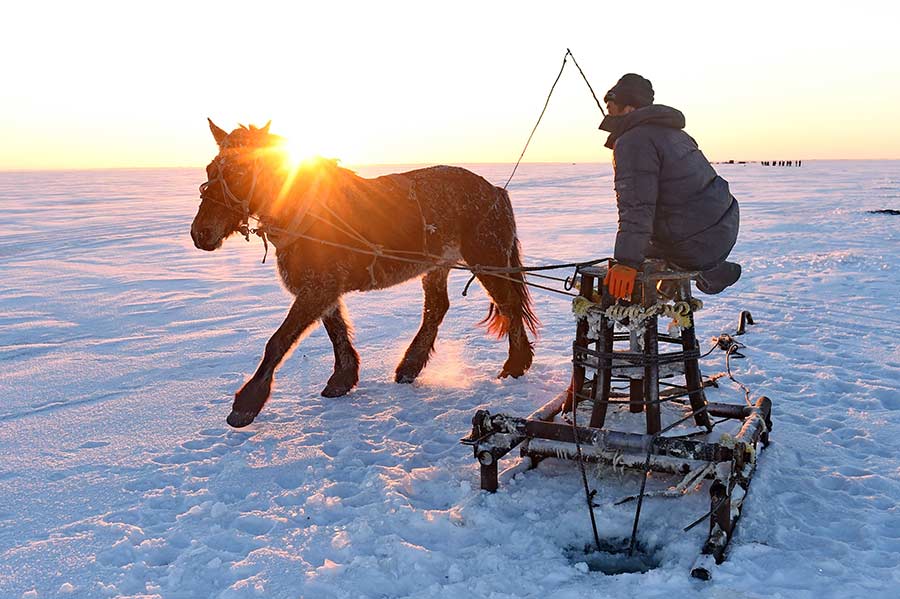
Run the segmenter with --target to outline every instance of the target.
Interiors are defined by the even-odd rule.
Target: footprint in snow
[[[181,444],[181,447],[188,450],[201,450],[209,448],[217,443],[217,439],[212,437],[206,437],[201,439],[191,440]]]
[[[258,536],[266,534],[274,528],[276,522],[269,519],[254,515],[246,515],[238,518],[235,523],[234,527],[241,531],[254,536]]]

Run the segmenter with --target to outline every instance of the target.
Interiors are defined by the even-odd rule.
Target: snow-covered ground
[[[0,244],[0,597],[557,597],[897,597],[900,593],[900,312],[900,217],[867,213],[867,209],[900,208],[900,162],[805,162],[802,168],[719,165],[742,206],[742,233],[734,254],[746,273],[737,287],[707,302],[697,321],[701,340],[734,328],[739,310],[750,309],[758,323],[745,337],[748,359],[735,362],[738,378],[775,401],[772,444],[762,455],[728,559],[705,584],[688,575],[707,526],[680,531],[709,507],[705,489],[682,499],[651,498],[645,502],[639,538],[660,564],[649,572],[608,576],[588,570],[569,553],[592,539],[580,478],[574,463],[551,460],[505,481],[496,495],[479,492],[477,467],[469,449],[458,444],[477,408],[526,415],[564,388],[568,379],[573,321],[567,299],[536,291],[537,310],[544,324],[533,371],[520,380],[496,380],[506,349],[475,326],[489,306],[480,288],[460,298],[465,276],[451,277],[451,306],[432,362],[412,387],[393,384],[393,369],[419,324],[422,294],[418,283],[348,298],[363,362],[360,387],[342,399],[319,397],[334,360],[324,330],[315,330],[280,369],[273,398],[251,428],[233,431],[225,423],[233,393],[253,369],[289,304],[271,262],[261,266],[262,247],[235,237],[214,254],[195,250],[189,236],[202,170],[0,173],[0,212],[7,223]],[[609,255],[616,227],[609,165],[523,165],[510,188],[528,264],[587,259]],[[593,467],[600,535],[611,540],[629,535],[634,505],[611,505],[638,488],[639,475]],[[470,167],[500,185],[511,165]],[[740,392],[727,386],[711,393],[711,399],[741,401]],[[676,482],[655,475],[651,489]],[[721,371],[721,353],[704,370]],[[370,176],[393,169],[361,168]],[[516,464],[515,452],[500,467]]]

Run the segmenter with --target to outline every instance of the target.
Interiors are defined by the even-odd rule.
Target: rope
[[[516,172],[519,165],[547,109],[551,97],[567,63],[567,59],[571,56],[573,62],[582,76],[590,91],[602,114],[606,116],[605,112],[587,78],[575,59],[570,49],[567,48],[561,67],[552,85],[539,116],[510,175],[503,187],[505,191]]]
[[[570,49],[567,49],[567,54],[572,57],[572,60],[581,75],[588,87],[597,105],[604,117],[607,115],[601,103],[597,97],[590,83],[581,68],[578,64],[575,58]]]
[[[548,106],[552,94],[564,70],[569,53],[568,49],[563,60],[562,64],[554,82],[546,99],[542,110],[530,134],[516,163],[512,172],[503,187],[505,191],[508,185],[513,177],[532,139],[534,134],[544,115]]]
[[[717,338],[717,347],[724,349],[726,353],[725,358],[727,376],[744,391],[744,398],[747,405],[751,406],[753,405],[750,398],[751,394],[751,390],[744,384],[736,379],[731,371],[731,367],[730,360],[732,355],[739,357],[743,357],[738,350],[743,349],[745,345],[736,341],[729,335],[723,334]]]
[[[572,423],[573,437],[575,442],[579,465],[591,522],[594,539],[598,552],[601,552],[601,547],[597,527],[594,511],[594,504],[593,500],[597,490],[591,490],[588,483],[585,465],[577,430],[577,400],[573,395],[572,408]],[[594,381],[596,382],[596,375]]]
[[[559,263],[559,264],[528,267],[513,267],[473,266],[450,260],[429,253],[406,250],[392,250],[371,242],[353,229],[348,230],[310,211],[309,215],[331,226],[336,230],[358,241],[368,248],[362,248],[342,243],[330,241],[303,233],[294,232],[278,227],[261,225],[255,229],[247,229],[247,241],[250,233],[260,236],[266,243],[264,235],[274,233],[280,236],[292,238],[290,242],[280,247],[285,247],[296,240],[303,239],[373,257],[373,261],[367,268],[374,281],[373,267],[376,259],[381,258],[424,266],[430,266],[470,272],[473,276],[466,285],[463,294],[465,296],[475,276],[481,274],[498,278],[540,289],[569,297],[576,298],[576,294],[546,286],[507,276],[511,274],[521,274],[537,271],[589,266],[609,260],[605,258],[584,262]],[[209,198],[226,207],[235,210],[234,206]],[[408,254],[422,258],[405,257],[396,254]],[[341,219],[346,226],[351,226]],[[332,211],[336,217],[341,218]],[[552,277],[545,277],[560,280]]]

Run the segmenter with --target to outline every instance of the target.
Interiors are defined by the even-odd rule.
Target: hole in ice
[[[565,551],[567,557],[574,564],[585,563],[589,571],[601,572],[607,575],[613,575],[625,573],[643,573],[658,567],[661,563],[654,551],[648,549],[640,543],[636,544],[633,554],[629,556],[629,549],[630,539],[601,539],[599,549],[592,543],[585,546],[569,548]]]

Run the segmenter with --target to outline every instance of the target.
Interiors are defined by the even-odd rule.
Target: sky
[[[515,162],[539,113],[569,47],[600,97],[625,72],[638,72],[652,81],[658,102],[684,111],[688,130],[710,160],[850,159],[900,159],[900,36],[894,34],[900,8],[889,2],[505,2],[239,2],[45,2],[34,0],[4,5],[3,72],[0,95],[0,170],[78,168],[201,166],[217,151],[205,121],[208,116],[224,129],[272,120],[272,132],[286,136],[305,153],[339,158],[345,164]],[[604,162],[612,158],[597,127],[603,116],[570,60],[524,160],[536,162]]]

